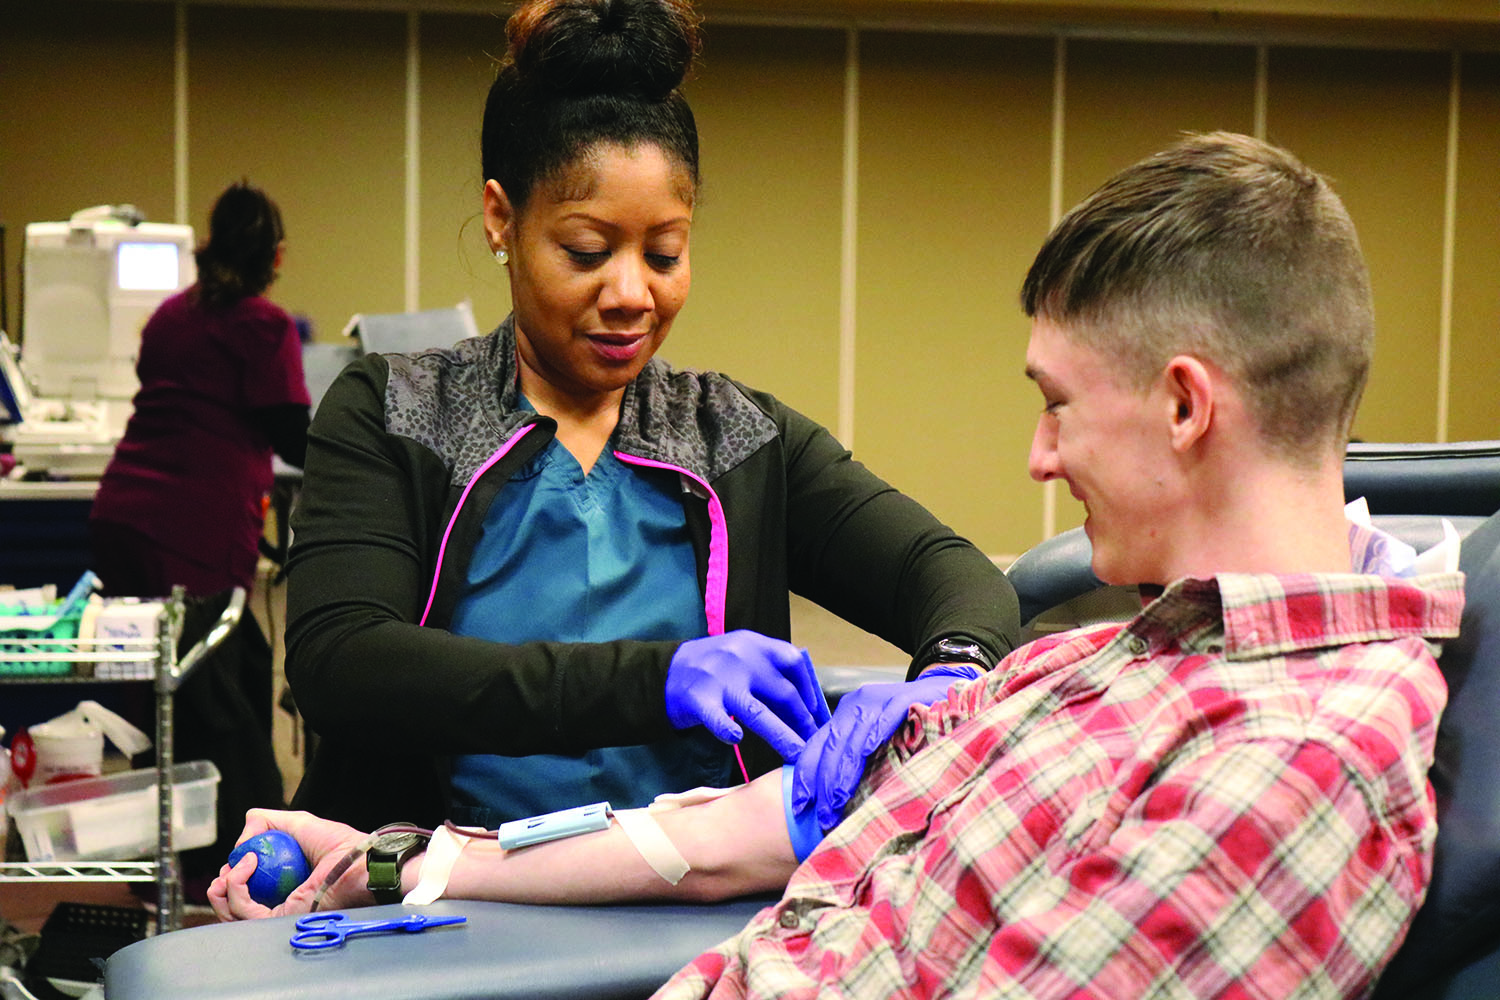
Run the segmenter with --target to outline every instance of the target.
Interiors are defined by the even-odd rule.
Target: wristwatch
[[[407,829],[393,832],[382,833],[377,830],[376,839],[366,851],[367,887],[378,904],[396,903],[401,901],[401,871],[406,862],[425,849],[431,835]],[[395,826],[408,826],[405,824],[391,824]]]
[[[954,637],[950,636],[937,639],[928,646],[919,659],[919,669],[935,663],[972,663],[980,665],[984,670],[993,669],[994,659],[981,645],[965,637]]]

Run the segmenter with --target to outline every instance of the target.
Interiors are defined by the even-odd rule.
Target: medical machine
[[[17,461],[29,471],[80,477],[101,475],[128,419],[138,383],[134,368],[143,324],[166,297],[196,281],[192,226],[148,223],[132,205],[100,205],[75,213],[68,222],[40,222],[26,225],[23,261],[21,344],[16,363],[24,386],[10,394],[22,403],[19,422],[0,428],[0,435],[10,441]]]

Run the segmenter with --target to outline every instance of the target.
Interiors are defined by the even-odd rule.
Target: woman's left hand
[[[812,736],[795,764],[791,797],[791,809],[796,814],[815,807],[817,821],[824,831],[831,830],[841,820],[844,809],[864,774],[867,758],[896,732],[914,704],[929,705],[945,697],[953,683],[979,676],[983,670],[976,664],[942,664],[930,668],[914,681],[865,684],[841,697],[830,721]]]

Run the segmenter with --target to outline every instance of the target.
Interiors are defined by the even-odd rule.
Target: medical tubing
[[[825,835],[816,818],[816,811],[811,802],[801,814],[795,812],[792,805],[792,796],[794,765],[789,763],[782,767],[781,776],[782,802],[790,840],[796,859],[799,863],[805,860],[823,839]]]

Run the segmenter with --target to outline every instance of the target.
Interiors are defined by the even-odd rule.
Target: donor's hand
[[[248,883],[258,861],[255,852],[246,853],[233,868],[226,864],[207,890],[208,901],[221,921],[229,921],[309,912],[315,894],[329,873],[354,848],[367,838],[365,834],[344,824],[318,818],[310,813],[252,809],[246,813],[246,824],[237,842],[242,843],[249,838],[269,830],[283,831],[297,841],[311,869],[311,874],[279,905],[270,908],[252,900]],[[356,859],[349,872],[338,880],[320,903],[320,909],[328,911],[373,903],[366,889],[362,859]]]

